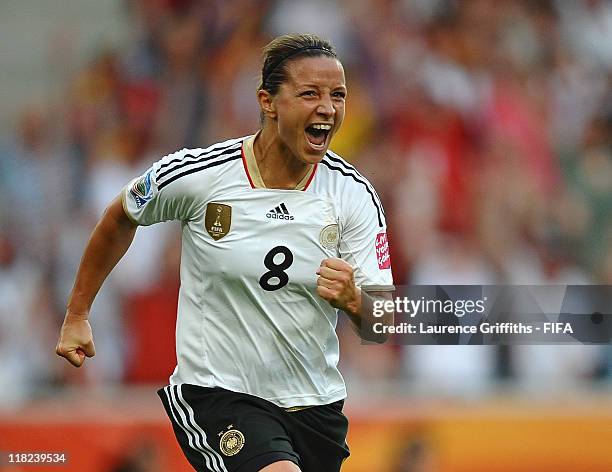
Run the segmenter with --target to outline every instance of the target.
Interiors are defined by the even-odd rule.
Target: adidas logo
[[[282,203],[276,207],[272,209],[266,214],[267,218],[272,219],[290,220],[294,220],[294,216],[290,215],[288,210],[284,203]]]

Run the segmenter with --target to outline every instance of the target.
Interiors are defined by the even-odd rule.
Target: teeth
[[[323,130],[327,131],[331,130],[331,125],[327,124],[314,124],[310,126],[315,129]]]

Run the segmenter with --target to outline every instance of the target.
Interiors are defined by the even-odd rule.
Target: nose
[[[330,95],[325,94],[321,96],[321,99],[317,107],[317,113],[321,115],[327,117],[332,117],[335,113],[335,109]]]

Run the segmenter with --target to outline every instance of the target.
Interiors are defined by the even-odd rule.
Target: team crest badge
[[[207,205],[205,220],[205,226],[209,235],[216,241],[224,237],[230,231],[231,223],[231,217],[232,211],[231,206],[219,203],[212,202]]]
[[[326,226],[321,230],[320,237],[320,242],[323,247],[327,249],[334,249],[337,247],[339,238],[338,225],[336,224],[331,224]]]
[[[227,430],[221,437],[220,442],[220,449],[223,454],[227,456],[232,456],[240,452],[243,447],[245,443],[245,439],[243,434],[239,431],[235,429]]]

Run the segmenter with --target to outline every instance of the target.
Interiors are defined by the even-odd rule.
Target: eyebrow
[[[304,87],[321,88],[321,86],[313,83],[305,83],[301,84],[297,83],[294,85],[299,88],[300,87]],[[341,84],[336,86],[330,87],[333,90],[338,89],[340,88],[345,90],[347,89],[346,84]]]

